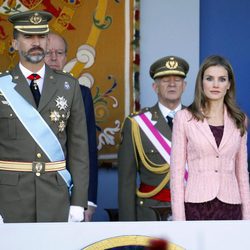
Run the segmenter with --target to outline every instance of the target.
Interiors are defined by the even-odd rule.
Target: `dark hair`
[[[13,30],[13,38],[16,39],[17,39],[20,32],[18,30],[14,29]]]
[[[195,95],[194,100],[191,105],[187,108],[192,114],[195,119],[203,121],[206,116],[202,111],[207,111],[209,108],[209,104],[203,88],[203,81],[204,73],[209,67],[214,66],[221,66],[225,68],[228,74],[228,78],[230,83],[230,87],[227,92],[224,98],[224,104],[226,105],[228,113],[229,113],[235,123],[236,127],[240,130],[242,137],[246,131],[246,116],[240,109],[236,103],[235,94],[236,90],[235,89],[235,80],[233,70],[231,64],[223,57],[218,55],[214,55],[206,58],[200,67],[196,80],[195,91]]]

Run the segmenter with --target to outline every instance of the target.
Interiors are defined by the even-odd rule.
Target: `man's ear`
[[[183,84],[183,91],[186,89],[187,83],[184,79]]]
[[[13,39],[12,42],[12,47],[16,50],[18,50],[18,45],[17,47],[18,41],[15,39]]]
[[[158,85],[155,81],[152,85],[152,87],[156,94],[158,94]]]

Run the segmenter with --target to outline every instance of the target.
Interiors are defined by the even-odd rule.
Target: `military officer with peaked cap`
[[[122,141],[118,153],[118,176],[119,188],[118,192],[119,206],[119,220],[126,221],[150,221],[162,219],[163,217],[157,215],[157,208],[165,207],[170,209],[170,202],[171,200],[169,186],[169,166],[170,160],[172,119],[175,113],[183,107],[181,103],[181,97],[186,85],[185,78],[189,69],[189,65],[184,59],[174,56],[167,56],[158,60],[151,65],[149,73],[154,81],[152,85],[154,91],[158,97],[158,101],[153,107],[145,108],[139,112],[128,116],[125,120],[122,131]],[[137,183],[139,175],[139,186]]]
[[[13,24],[14,30],[13,48],[18,51],[20,60],[14,69],[0,76],[0,203],[0,214],[4,223],[13,222],[61,222],[65,221],[78,222],[83,220],[83,212],[87,205],[88,178],[89,172],[88,146],[84,108],[78,81],[69,74],[61,71],[54,71],[44,64],[44,60],[47,44],[47,35],[49,31],[48,21],[53,17],[50,13],[43,11],[27,11],[10,16],[9,21]],[[69,165],[67,170],[65,162],[66,157]]]

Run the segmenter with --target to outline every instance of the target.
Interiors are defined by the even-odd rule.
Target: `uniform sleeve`
[[[125,121],[122,132],[122,141],[119,148],[118,155],[118,192],[119,214],[119,220],[124,221],[136,221],[136,179],[137,167],[132,137],[131,121],[127,118]]]
[[[184,115],[183,111],[178,111],[174,119],[173,127],[172,140],[170,170],[170,181],[171,199],[171,203],[173,218],[173,220],[185,220],[184,198],[185,194],[184,185],[184,180],[185,170],[186,158],[187,140],[185,130],[185,122]]]
[[[87,129],[85,111],[80,89],[78,81],[76,81],[74,87],[74,95],[70,112],[70,116],[68,120],[67,131],[67,156],[69,165],[68,167],[72,177],[73,182],[73,186],[71,198],[71,205],[81,206],[87,208],[88,193],[89,173],[89,161],[88,146]]]

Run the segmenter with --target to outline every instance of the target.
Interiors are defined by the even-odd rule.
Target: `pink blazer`
[[[243,219],[250,219],[250,201],[249,180],[247,166],[247,134],[241,138],[239,128],[238,130],[229,116],[225,107],[224,118],[224,133],[218,149],[213,135],[206,119],[202,122],[191,118],[191,114],[186,109],[177,112],[174,121],[172,140],[171,163],[170,171],[171,177],[170,181],[171,189],[171,198],[173,217],[174,220],[185,220],[184,202],[203,202],[211,200],[216,197],[224,202],[232,204],[242,204]],[[188,166],[188,179],[186,184],[184,184],[184,174],[186,161]]]

